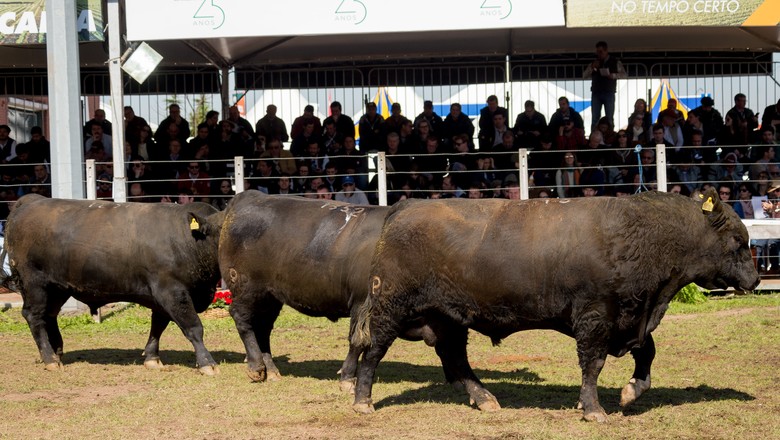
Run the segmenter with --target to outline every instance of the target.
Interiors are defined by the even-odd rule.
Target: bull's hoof
[[[267,377],[267,374],[265,369],[258,371],[252,370],[251,368],[247,368],[246,372],[251,381],[256,383],[258,382],[262,382],[266,381]]]
[[[282,380],[282,376],[279,371],[268,371],[267,374],[267,381],[272,382],[278,382]]]
[[[350,378],[352,379],[340,380],[339,383],[339,387],[342,392],[347,393],[351,395],[355,395],[356,378]]]
[[[148,360],[144,361],[144,367],[149,369],[158,370],[167,370],[167,367],[162,363],[160,359],[150,359],[152,360]]]
[[[591,422],[606,423],[608,420],[607,416],[605,412],[602,408],[597,408],[599,409],[588,412],[584,412],[583,416],[583,420],[586,421]]]
[[[646,379],[646,380],[631,378],[628,384],[622,389],[620,403],[621,407],[625,407],[631,404],[650,388],[651,384],[649,374]]]
[[[209,365],[202,367],[198,368],[198,370],[202,375],[209,376],[215,376],[219,374],[219,368],[215,365]]]
[[[474,399],[470,399],[470,405],[476,405],[480,411],[489,412],[500,411],[501,407],[496,398],[491,396],[493,399],[487,399],[476,403]]]
[[[480,411],[489,412],[497,411],[501,409],[501,407],[496,398],[491,393],[484,389],[481,396],[477,396],[477,398],[471,397],[470,400],[470,405],[476,405]]]
[[[359,414],[370,414],[374,413],[374,408],[372,404],[370,403],[354,403],[352,407],[353,407],[353,410]]]
[[[54,362],[46,364],[45,365],[45,369],[48,371],[59,371],[64,370],[64,365],[60,362]]]

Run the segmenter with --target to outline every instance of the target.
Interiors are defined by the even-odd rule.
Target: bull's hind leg
[[[350,318],[349,347],[347,355],[338,374],[340,374],[339,384],[341,391],[354,394],[355,390],[357,365],[358,365],[358,359],[362,350],[361,348],[356,346],[352,341],[352,339],[356,326],[357,314],[360,307],[353,307]]]
[[[280,375],[271,358],[270,351],[270,334],[274,322],[281,308],[282,304],[269,295],[252,292],[243,292],[236,286],[230,286],[233,293],[233,301],[230,308],[230,312],[246,350],[247,358],[247,373],[252,382],[262,382],[268,379],[271,367],[274,372],[274,378],[278,379]],[[268,309],[275,309],[276,311],[272,318],[268,314]],[[260,348],[265,348],[267,355]],[[267,322],[270,318],[270,327]],[[268,358],[268,364],[264,361]]]
[[[436,328],[436,334],[437,338],[435,348],[441,360],[447,380],[453,384],[458,383],[462,384],[469,396],[471,405],[476,404],[479,409],[485,411],[495,411],[500,409],[500,405],[495,397],[488,391],[484,387],[471,368],[468,360],[467,349],[468,329],[462,326],[452,324]]]
[[[164,295],[155,295],[158,302],[162,308],[181,330],[194,347],[196,358],[196,366],[202,374],[211,376],[218,373],[217,365],[212,356],[203,343],[203,329],[201,321],[194,308],[189,292],[178,286],[167,289],[160,290],[168,293]]]
[[[164,366],[159,357],[159,344],[161,335],[170,322],[170,319],[165,312],[157,310],[152,310],[151,325],[149,338],[144,351],[145,358],[144,363],[144,367],[152,369],[162,369]]]
[[[632,377],[627,385],[622,389],[621,396],[620,405],[626,407],[632,403],[651,387],[650,368],[655,356],[655,348],[652,336],[648,334],[642,347],[631,350],[631,353],[635,361],[635,370]]]
[[[374,376],[378,364],[384,356],[392,343],[396,339],[398,335],[395,324],[374,314],[370,317],[371,340],[371,344],[364,352],[362,360],[358,368],[358,374],[355,389],[355,399],[353,405],[353,410],[362,414],[369,414],[374,412],[372,400],[372,388]]]
[[[47,293],[42,287],[33,285],[28,285],[23,288],[22,294],[24,301],[22,310],[22,314],[27,322],[39,351],[42,360],[47,370],[56,370],[61,368],[62,364],[60,356],[57,352],[62,353],[62,339],[58,328],[53,341],[52,336],[49,332],[52,326],[56,327],[56,317],[60,309],[53,310],[47,298]],[[51,318],[53,313],[54,319]]]
[[[256,311],[253,324],[256,339],[258,343],[263,362],[265,366],[268,381],[277,381],[281,380],[281,373],[273,362],[270,345],[270,336],[274,326],[275,321],[278,317],[283,305],[280,301],[269,297],[268,300],[263,302],[260,310]]]

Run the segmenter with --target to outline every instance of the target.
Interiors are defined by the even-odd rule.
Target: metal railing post
[[[529,183],[528,150],[525,148],[521,148],[518,150],[519,156],[519,176],[518,183],[519,181],[520,199],[525,200],[529,199]]]
[[[664,144],[656,144],[656,160],[657,182],[657,190],[660,192],[667,192],[666,153],[666,148]]]
[[[379,206],[387,206],[387,181],[386,156],[384,152],[379,152],[378,155],[377,171],[378,187],[378,194]]]
[[[86,162],[86,196],[87,200],[96,200],[97,197],[96,192],[96,168],[94,159],[87,159]]]
[[[235,193],[238,194],[245,191],[244,182],[244,160],[243,156],[236,156],[234,159],[235,172],[234,173],[235,179],[234,183],[235,187]]]

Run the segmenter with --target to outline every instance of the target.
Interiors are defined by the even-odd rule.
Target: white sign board
[[[478,29],[565,26],[563,3],[558,1],[521,0],[252,0],[133,0],[126,2],[127,37],[130,41],[263,36],[287,36],[424,31],[451,31]]]

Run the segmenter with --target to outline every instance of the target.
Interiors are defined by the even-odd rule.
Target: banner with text
[[[393,0],[255,0],[251,2],[244,0],[133,0],[126,3],[127,36],[130,41],[258,36],[284,36],[454,30],[559,26],[565,26],[562,2],[530,0],[460,0],[456,2],[449,0]]]
[[[568,0],[567,26],[572,28],[579,27],[593,27],[696,26],[777,26],[780,21],[780,0]]]
[[[46,21],[45,0],[0,0],[0,45],[46,44]],[[77,30],[80,41],[104,41],[103,31],[104,25],[101,4],[101,0],[76,0]]]

